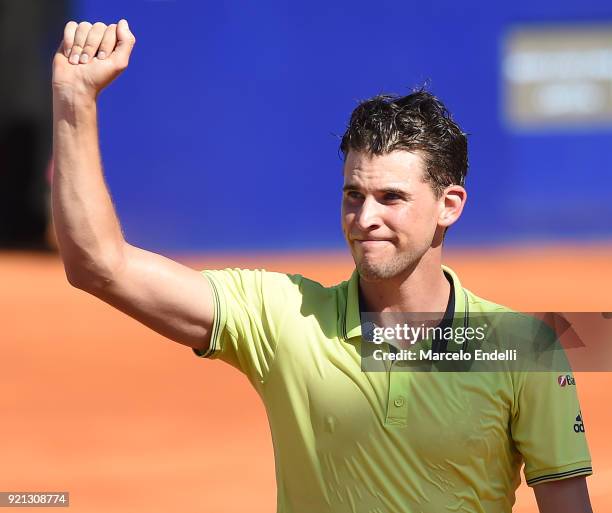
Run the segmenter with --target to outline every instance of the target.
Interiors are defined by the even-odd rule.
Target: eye
[[[384,199],[386,202],[390,202],[398,200],[401,200],[402,198],[399,194],[390,192],[384,194]]]
[[[363,198],[363,195],[359,192],[355,190],[347,190],[349,191],[345,191],[345,196],[350,199],[355,200],[359,200]]]

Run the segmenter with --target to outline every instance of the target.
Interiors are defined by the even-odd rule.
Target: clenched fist
[[[66,23],[63,40],[58,49],[53,62],[53,88],[55,93],[74,93],[90,95],[93,99],[128,66],[129,58],[135,43],[135,38],[129,28],[127,21],[123,19],[117,24],[106,25],[100,22],[93,24],[86,22],[77,23],[73,21]]]

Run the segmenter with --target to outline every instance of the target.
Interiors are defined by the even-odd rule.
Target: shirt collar
[[[361,337],[361,324],[359,302],[359,274],[355,268],[348,282],[347,303],[345,315],[344,328],[345,339],[348,340],[354,337]],[[454,323],[460,322],[462,325],[467,316],[466,295],[458,277],[454,271],[445,265],[441,265],[442,269],[446,275],[452,279],[455,293],[454,318]]]

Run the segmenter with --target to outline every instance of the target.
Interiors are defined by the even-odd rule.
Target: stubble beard
[[[396,277],[404,273],[413,266],[413,255],[408,254],[402,255],[395,255],[382,260],[372,260],[365,257],[358,259],[356,255],[353,255],[354,262],[361,278],[367,281],[378,281],[385,280]]]

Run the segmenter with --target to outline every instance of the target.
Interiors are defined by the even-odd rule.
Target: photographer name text
[[[438,353],[431,350],[402,349],[396,353],[388,352],[378,349],[372,353],[373,358],[378,361],[392,360],[395,361],[468,361],[472,360],[479,361],[517,361],[517,350],[504,350],[484,351],[478,348],[472,352],[462,351]]]

